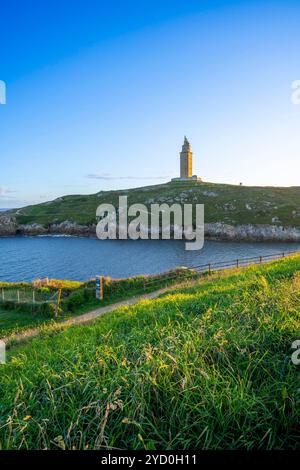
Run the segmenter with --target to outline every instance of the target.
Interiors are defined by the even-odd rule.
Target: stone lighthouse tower
[[[192,176],[192,153],[190,144],[185,135],[184,140],[184,141],[180,155],[180,178],[191,178]]]
[[[193,155],[192,153],[190,144],[185,135],[184,140],[184,142],[182,146],[182,149],[180,153],[180,177],[178,178],[173,178],[172,181],[185,181],[194,180],[200,182],[202,181],[202,179],[196,175],[193,175],[192,163]]]

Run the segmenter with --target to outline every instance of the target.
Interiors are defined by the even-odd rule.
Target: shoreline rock
[[[240,225],[234,226],[221,223],[209,223],[205,225],[205,235],[209,238],[213,238],[223,240],[250,241],[271,241],[294,242],[300,242],[300,228],[292,227],[287,227],[275,225]]]
[[[205,224],[205,236],[207,239],[235,241],[265,241],[300,242],[300,228],[294,227],[287,227],[276,225],[255,225],[249,224],[233,226],[225,223],[216,222]],[[29,224],[22,224],[18,225],[15,218],[7,215],[2,215],[0,218],[0,237],[23,235],[26,236],[51,235],[92,236],[96,236],[96,224],[88,225],[81,225],[67,220],[60,223],[53,223],[46,227],[40,224],[35,223]]]
[[[17,223],[15,218],[5,215],[0,215],[0,236],[11,236],[16,234],[17,228]]]

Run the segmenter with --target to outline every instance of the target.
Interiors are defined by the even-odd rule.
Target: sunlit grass
[[[291,343],[300,336],[300,296],[299,283],[300,257],[294,257],[287,260],[230,274],[164,295],[155,300],[148,300],[131,307],[122,307],[89,325],[71,327],[58,333],[45,331],[42,336],[15,350],[9,356],[9,363],[0,369],[1,415],[0,422],[0,440],[2,449],[39,448],[93,449],[97,448],[196,449],[270,449],[299,448],[299,369],[290,362]]]
[[[109,203],[118,208],[119,196],[124,195],[128,196],[128,204],[141,203],[149,207],[151,203],[159,203],[166,202],[170,204],[175,202],[205,204],[205,222],[223,222],[235,225],[240,224],[273,224],[272,219],[276,216],[282,225],[300,227],[299,207],[300,187],[254,187],[208,183],[200,183],[190,182],[174,182],[126,190],[106,191],[90,195],[72,195],[59,198],[53,201],[23,208],[17,211],[11,211],[16,217],[18,224],[39,223],[47,227],[50,223],[59,223],[67,220],[82,224],[96,224],[96,209],[102,203]]]

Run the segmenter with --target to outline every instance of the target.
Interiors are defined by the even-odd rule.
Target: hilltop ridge
[[[55,200],[2,213],[0,217],[0,235],[5,232],[4,225],[10,225],[7,234],[31,234],[52,233],[91,234],[95,233],[96,215],[96,209],[102,203],[110,203],[117,207],[119,195],[128,195],[128,204],[142,203],[149,207],[154,203],[194,203],[205,204],[205,221],[208,235],[218,238],[247,238],[278,239],[280,232],[284,232],[284,239],[300,240],[300,187],[257,187],[210,183],[201,183],[193,181],[184,182],[170,182],[163,184],[120,190],[101,191],[90,195],[69,195],[60,197]],[[259,235],[254,234],[253,230],[259,230]]]

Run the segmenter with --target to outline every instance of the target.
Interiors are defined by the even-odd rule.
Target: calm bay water
[[[0,281],[31,281],[32,279],[45,277],[62,279],[85,280],[99,274],[108,275],[112,277],[127,277],[133,275],[145,273],[149,274],[162,272],[170,268],[178,266],[191,266],[210,262],[231,260],[244,257],[270,254],[293,250],[300,250],[300,243],[262,243],[207,241],[201,251],[186,251],[182,241],[166,240],[161,241],[157,240],[150,241],[113,240],[101,241],[97,239],[72,237],[56,237],[44,236],[42,237],[24,237],[0,238]]]

